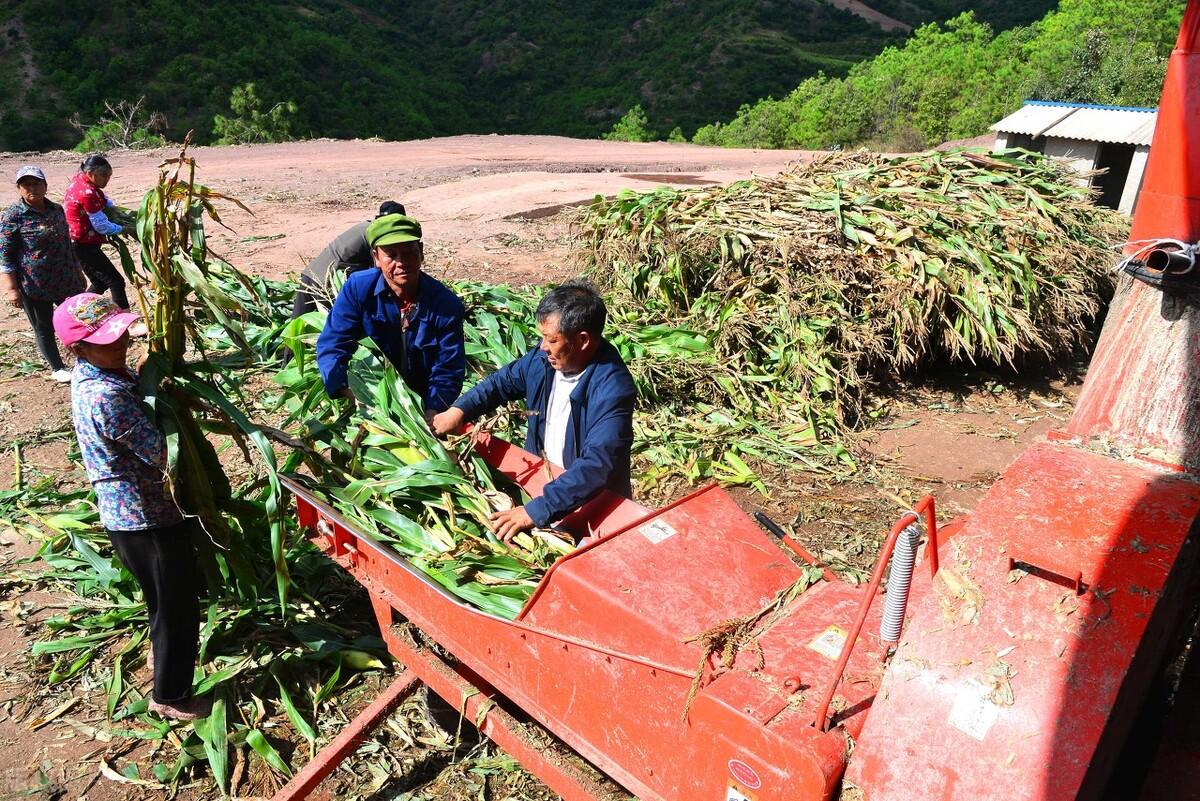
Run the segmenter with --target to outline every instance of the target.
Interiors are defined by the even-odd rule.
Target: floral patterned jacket
[[[21,200],[0,212],[0,273],[17,274],[22,293],[33,300],[58,304],[66,298],[84,291],[85,283],[77,257],[69,239],[68,226],[62,206],[47,200],[45,210],[39,211]]]
[[[101,521],[106,529],[114,531],[135,531],[175,524],[183,519],[166,486],[167,454],[165,437],[149,418],[138,391],[136,376],[132,372],[103,370],[80,358],[76,364],[72,380],[72,415],[86,472],[96,492]]]

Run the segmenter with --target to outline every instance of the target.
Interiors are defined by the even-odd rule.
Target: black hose
[[[1146,260],[1147,267],[1163,273],[1182,274],[1189,272],[1194,267],[1194,257],[1184,252],[1159,249],[1154,249],[1149,254]]]

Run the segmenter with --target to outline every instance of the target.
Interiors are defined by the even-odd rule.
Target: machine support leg
[[[390,686],[352,721],[295,776],[273,796],[272,801],[295,801],[306,798],[320,782],[340,764],[342,760],[355,751],[375,728],[420,686],[420,678],[414,673],[405,669]]]
[[[394,626],[382,633],[392,655],[421,677],[423,682],[462,714],[466,719],[475,723],[481,732],[543,782],[564,801],[599,801],[603,799],[632,798],[601,774],[578,760],[564,759],[546,747],[546,734],[539,738],[533,731],[546,731],[536,724],[520,722],[493,700],[494,690],[474,684],[429,649],[413,641],[406,633],[403,626]]]

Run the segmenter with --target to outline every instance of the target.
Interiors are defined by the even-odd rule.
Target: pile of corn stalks
[[[690,363],[676,356],[665,363],[652,352],[641,367],[660,401],[699,397],[766,421],[784,412],[809,419],[815,439],[831,442],[859,419],[868,391],[882,382],[945,363],[985,361],[1015,365],[1030,357],[1063,357],[1088,342],[1092,321],[1112,290],[1108,243],[1124,240],[1124,221],[1117,213],[1093,205],[1086,191],[1059,162],[1020,150],[993,154],[959,151],[891,158],[865,153],[833,156],[770,178],[757,178],[717,188],[623,193],[613,200],[596,199],[579,223],[586,241],[585,268],[611,293],[618,332],[651,326],[697,332],[709,347],[703,359]]]

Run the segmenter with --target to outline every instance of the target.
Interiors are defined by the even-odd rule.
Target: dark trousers
[[[125,289],[125,280],[118,270],[103,252],[101,245],[74,242],[74,248],[83,270],[89,281],[88,292],[102,294],[106,289],[110,291],[113,302],[124,310],[130,308]]]
[[[57,344],[53,327],[53,304],[48,301],[34,300],[22,294],[22,306],[34,332],[37,348],[51,370],[55,371],[65,369]]]
[[[315,293],[320,292],[320,286],[316,279],[306,273],[301,273],[299,284],[295,297],[291,319],[295,319],[317,308]]]
[[[139,531],[108,531],[109,537],[121,561],[135,577],[142,588],[149,615],[151,640],[154,657],[154,700],[160,703],[178,702],[191,697],[193,676],[198,652],[199,610],[199,583],[196,566],[196,557],[191,538],[191,524],[186,522]]]

